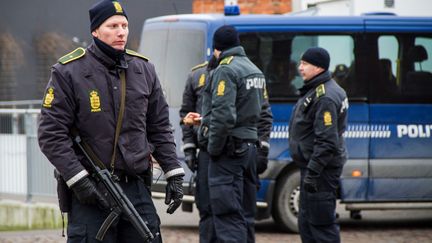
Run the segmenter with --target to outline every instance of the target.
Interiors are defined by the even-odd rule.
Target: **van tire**
[[[272,216],[278,226],[284,231],[289,232],[299,233],[298,227],[297,218],[299,206],[300,192],[300,173],[298,170],[294,170],[283,176],[279,181],[277,185],[274,203],[273,204],[273,211]]]

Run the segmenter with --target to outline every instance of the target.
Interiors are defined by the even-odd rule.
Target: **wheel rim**
[[[298,215],[299,209],[300,191],[300,186],[298,186],[292,191],[290,195],[289,206],[290,211],[296,216]]]

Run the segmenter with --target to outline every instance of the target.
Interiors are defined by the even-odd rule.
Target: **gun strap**
[[[119,75],[120,73],[121,87],[120,89],[121,91],[120,108],[118,116],[117,125],[116,123],[115,137],[113,147],[113,151],[110,164],[112,171],[113,174],[114,172],[116,153],[116,149],[121,128],[124,113],[125,105],[126,87],[126,83],[125,70],[121,69],[120,68]]]
[[[113,153],[111,159],[111,164],[110,164],[112,171],[113,174],[114,170],[114,165],[116,154],[116,149],[120,132],[121,129],[125,106],[126,86],[126,81],[125,72],[124,70],[120,70],[121,88],[121,93],[120,108],[117,122],[116,127],[114,143],[113,148]],[[81,139],[81,144],[89,156],[97,165],[100,169],[106,169],[105,165],[104,164],[97,156],[94,152],[89,144],[82,140]],[[78,129],[74,126],[71,130],[71,134],[75,137],[80,135],[79,134]]]
[[[103,163],[97,156],[92,149],[89,144],[82,140],[81,139],[81,144],[85,151],[89,156],[96,164],[100,169],[106,169],[105,165]],[[71,129],[71,133],[73,137],[75,137],[79,136],[78,128],[74,127]],[[89,161],[90,163],[92,162],[90,161]]]

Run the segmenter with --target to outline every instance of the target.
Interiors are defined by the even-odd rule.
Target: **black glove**
[[[83,204],[90,204],[97,205],[103,209],[107,209],[111,206],[107,198],[103,196],[103,195],[97,188],[95,183],[87,176],[79,180],[71,186],[72,191],[74,192],[79,201]]]
[[[268,147],[262,146],[257,148],[257,174],[261,174],[267,169],[268,161],[268,157],[269,151]]]
[[[304,183],[304,188],[307,192],[312,193],[316,193],[318,190],[317,179],[318,181],[319,175],[319,174],[311,170],[307,170],[303,183]]]
[[[185,162],[191,171],[194,172],[197,168],[198,163],[197,165],[196,149],[194,148],[189,148],[184,151],[185,157]]]
[[[168,205],[167,213],[171,214],[181,205],[183,197],[183,189],[182,185],[183,181],[183,175],[179,175],[181,176],[173,176],[169,178],[168,177],[168,182],[166,187],[166,191],[165,204]]]

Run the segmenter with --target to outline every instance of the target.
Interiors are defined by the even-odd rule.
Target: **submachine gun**
[[[111,212],[105,220],[99,230],[96,236],[96,240],[102,241],[107,231],[116,220],[122,215],[131,222],[133,226],[143,238],[144,238],[145,242],[150,242],[154,239],[153,235],[146,224],[142,219],[138,213],[133,205],[128,198],[124,193],[121,187],[115,178],[113,178],[117,176],[111,174],[106,168],[101,168],[97,165],[95,163],[89,155],[92,151],[90,149],[89,153],[85,148],[86,144],[82,142],[80,136],[76,135],[74,139],[76,143],[83,153],[89,162],[91,172],[95,175],[97,179],[101,181],[113,200],[114,204],[111,208]]]

